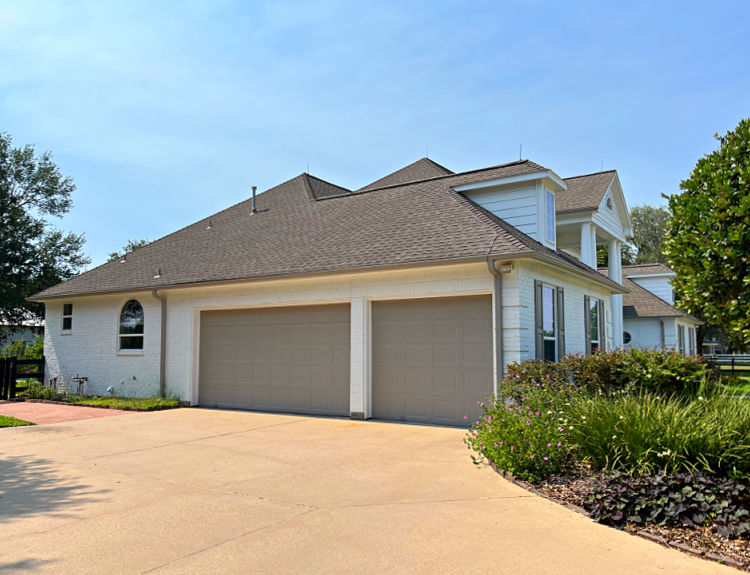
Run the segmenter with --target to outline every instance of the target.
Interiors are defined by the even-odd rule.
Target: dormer
[[[556,174],[549,169],[537,172],[497,179],[481,181],[454,187],[458,191],[485,209],[534,239],[554,250],[557,246],[557,218],[556,213],[557,194],[567,189],[565,182]]]

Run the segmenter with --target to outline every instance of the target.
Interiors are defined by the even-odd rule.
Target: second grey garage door
[[[470,422],[464,416],[471,417],[477,413],[477,404],[493,392],[492,313],[490,296],[372,302],[372,390],[373,418],[454,425],[466,425]]]
[[[200,405],[260,410],[333,415],[349,415],[349,393],[350,305],[327,305],[321,306],[287,307],[245,310],[207,311],[201,313],[200,340],[199,399]]]

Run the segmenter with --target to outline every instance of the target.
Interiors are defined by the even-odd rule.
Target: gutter
[[[497,380],[494,384],[494,391],[497,392],[497,384],[504,379],[505,373],[505,369],[503,353],[503,335],[502,312],[502,277],[495,267],[495,260],[489,256],[487,259],[487,265],[490,272],[494,277],[494,305],[495,327],[494,348],[495,360],[497,368]]]
[[[161,302],[160,345],[159,383],[159,395],[164,398],[166,391],[165,372],[166,358],[167,310],[167,302],[166,297],[158,293],[158,289],[152,289],[152,295]]]

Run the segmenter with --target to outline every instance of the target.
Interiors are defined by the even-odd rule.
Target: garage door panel
[[[457,425],[467,425],[464,415],[472,417],[476,411],[476,403],[485,399],[492,391],[492,318],[491,297],[487,296],[372,302],[372,390],[373,416],[378,418]]]
[[[199,404],[227,407],[308,413],[347,415],[349,411],[349,305],[330,305],[202,312],[201,317],[201,338],[199,388]]]

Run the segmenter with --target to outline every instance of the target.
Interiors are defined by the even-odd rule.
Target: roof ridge
[[[577,179],[578,178],[594,176],[599,174],[612,173],[616,173],[617,171],[616,169],[613,169],[609,170],[604,170],[597,172],[593,172],[591,173],[568,177],[563,178],[563,180]]]
[[[458,177],[469,174],[517,165],[525,163],[531,163],[543,168],[545,167],[526,159],[506,163],[460,172],[456,172],[446,175],[420,179],[396,184],[367,189],[360,188],[354,192],[363,193],[379,190],[405,186],[417,183],[438,180],[446,178]]]
[[[349,189],[314,175],[306,172],[306,173],[302,174],[308,178],[311,178],[332,186],[350,193],[354,191]]]

